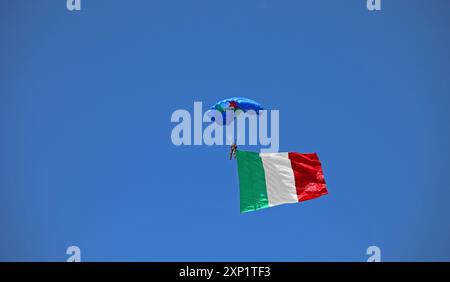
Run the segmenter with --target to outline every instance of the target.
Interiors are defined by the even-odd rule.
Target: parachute
[[[215,121],[220,124],[220,120],[222,125],[228,125],[233,121],[234,117],[241,113],[241,112],[245,112],[252,111],[257,114],[263,109],[260,104],[253,100],[243,97],[231,97],[233,98],[228,98],[220,101],[213,105],[208,113],[208,114],[212,121]],[[222,119],[217,119],[217,114],[221,115]],[[228,116],[226,115],[228,111]]]
[[[232,97],[220,101],[213,105],[207,113],[211,120],[211,121],[223,126],[228,125],[233,121],[236,116],[243,112],[251,114],[251,113],[259,115],[261,110],[263,110],[260,104],[253,100],[243,97]],[[231,146],[229,159],[231,160],[233,156],[236,158],[237,146],[237,140],[234,140]],[[239,138],[239,136],[236,137]]]

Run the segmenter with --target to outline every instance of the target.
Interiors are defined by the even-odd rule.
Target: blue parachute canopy
[[[234,113],[238,110],[244,112],[253,111],[257,114],[259,114],[259,111],[263,109],[259,103],[253,100],[243,97],[231,97],[233,98],[228,98],[220,101],[215,104],[211,107],[211,110],[217,110],[216,114],[218,113],[222,115],[223,125],[230,124],[234,117],[233,115],[231,119],[226,120],[226,111]],[[215,115],[210,111],[209,117],[211,117],[211,121],[215,121],[216,119]]]

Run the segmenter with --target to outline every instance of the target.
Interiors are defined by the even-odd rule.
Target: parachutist
[[[234,155],[234,158],[236,158],[237,145],[236,144],[232,144],[231,146],[230,155],[229,159],[231,160]]]

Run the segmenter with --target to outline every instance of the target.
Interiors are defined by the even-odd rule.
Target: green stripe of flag
[[[259,154],[254,152],[241,151],[237,150],[237,160],[239,177],[240,191],[240,212],[247,212],[269,207],[269,204],[265,179],[265,174],[262,160]]]

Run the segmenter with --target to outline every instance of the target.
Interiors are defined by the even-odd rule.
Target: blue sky
[[[444,0],[382,1],[382,12],[368,12],[365,1],[272,1],[266,0],[222,1],[190,0],[83,1],[81,12],[67,12],[64,1],[45,0],[35,1],[0,1],[0,261],[66,261],[66,247],[74,244],[80,247],[83,261],[365,261],[367,246],[378,245],[382,252],[382,260],[433,261],[450,259],[449,159],[450,61],[449,2]],[[329,192],[326,197],[296,205],[286,205],[243,215],[239,213],[238,184],[236,163],[227,160],[228,147],[189,146],[175,147],[170,140],[172,111],[182,108],[193,111],[193,101],[203,101],[207,106],[229,96],[246,96],[259,102],[266,108],[280,110],[280,151],[318,152],[322,161]]]

